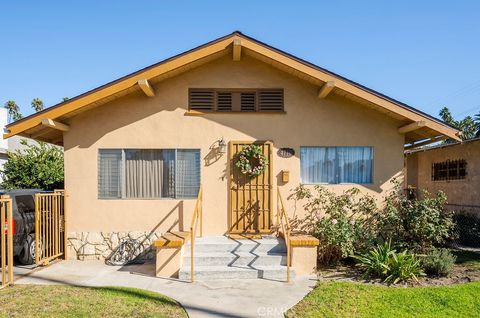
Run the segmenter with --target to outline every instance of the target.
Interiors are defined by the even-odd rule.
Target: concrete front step
[[[286,253],[261,253],[239,252],[196,252],[194,256],[196,266],[217,266],[221,265],[228,266],[244,265],[255,266],[264,266],[287,265],[287,258]],[[184,264],[189,266],[191,258],[190,254],[183,256]]]
[[[264,237],[260,239],[233,239],[222,236],[195,238],[195,250],[194,258],[196,279],[201,280],[230,279],[255,279],[260,278],[284,281],[287,277],[287,269],[286,264],[287,260],[285,243],[283,239],[271,236]],[[184,246],[182,267],[179,273],[179,278],[187,280],[191,278],[190,271],[191,258],[190,253],[191,241]],[[291,273],[293,278],[294,272],[292,268]]]
[[[286,266],[257,266],[253,267],[247,266],[197,266],[195,269],[195,278],[198,280],[207,280],[230,279],[258,279],[258,278],[282,281],[286,281],[287,277],[287,270]],[[188,280],[191,278],[190,269],[185,266],[179,271],[179,279],[184,280]],[[295,273],[293,269],[291,269],[291,278],[295,277]]]
[[[286,246],[283,239],[275,237],[265,237],[261,239],[248,239],[236,240],[221,236],[214,236],[210,237],[195,238],[195,253],[220,253],[225,252],[238,253],[247,252],[256,254],[267,253],[286,253]],[[189,254],[191,241],[185,247],[185,252]]]

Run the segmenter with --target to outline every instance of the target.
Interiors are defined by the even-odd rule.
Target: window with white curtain
[[[200,184],[200,151],[196,149],[100,149],[99,153],[98,176],[98,198],[110,199],[115,198],[138,199],[173,198],[193,198],[197,196]]]
[[[301,178],[303,184],[331,184],[346,183],[369,184],[373,182],[373,147],[301,147],[300,152]]]

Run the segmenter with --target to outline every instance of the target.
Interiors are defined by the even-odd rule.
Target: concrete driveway
[[[201,317],[283,317],[283,313],[302,299],[316,284],[316,277],[299,277],[289,284],[282,282],[259,279],[253,280],[223,280],[191,283],[170,279],[163,279],[154,277],[154,264],[135,265],[120,267],[109,266],[97,261],[61,261],[45,268],[31,272],[27,275],[17,280],[15,284],[61,284],[87,286],[121,286],[138,288],[161,293],[179,301],[186,309],[190,317],[194,318]]]

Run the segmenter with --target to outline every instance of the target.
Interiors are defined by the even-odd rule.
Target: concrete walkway
[[[154,278],[154,264],[135,265],[120,267],[109,266],[97,261],[61,261],[50,266],[33,272],[17,280],[15,284],[62,284],[86,286],[121,286],[138,288],[161,293],[170,297],[181,303],[192,318],[203,317],[283,317],[283,313],[302,299],[316,284],[316,277],[303,277],[297,278],[290,284],[282,282],[259,279],[251,280],[223,280],[191,283],[170,279]]]

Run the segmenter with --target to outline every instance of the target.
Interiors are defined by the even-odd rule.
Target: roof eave
[[[334,81],[337,88],[341,89],[398,114],[412,121],[426,120],[426,126],[452,139],[461,140],[458,136],[459,131],[439,120],[414,108],[327,70],[247,36],[238,31],[230,34],[142,69],[51,107],[5,126],[8,132],[3,137],[8,138],[26,131],[41,124],[42,119],[55,119],[65,114],[79,109],[101,99],[136,85],[140,79],[150,79],[181,66],[226,49],[237,39],[242,39],[241,45],[304,73],[315,77],[324,82]]]

